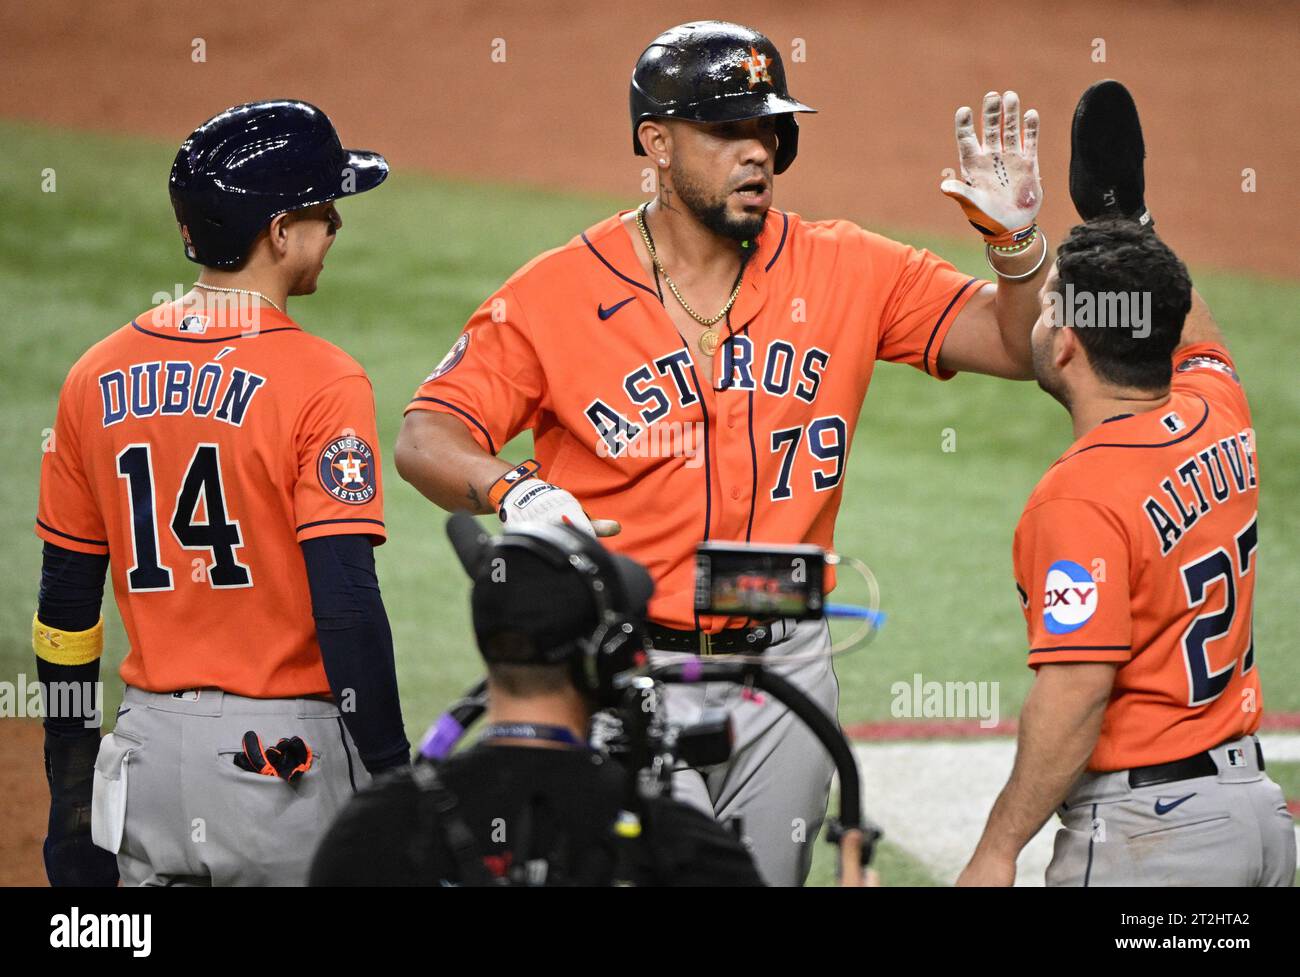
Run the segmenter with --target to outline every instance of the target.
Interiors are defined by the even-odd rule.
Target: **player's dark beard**
[[[1053,334],[1049,332],[1047,341],[1041,343],[1031,342],[1031,353],[1035,378],[1040,388],[1062,404],[1066,409],[1070,411],[1070,399],[1067,390],[1058,373],[1054,372],[1051,362],[1053,351]]]
[[[675,171],[673,175],[673,187],[683,203],[698,221],[710,231],[720,236],[739,242],[754,240],[763,228],[766,217],[766,209],[761,214],[733,217],[727,210],[728,194],[724,193],[721,199],[714,199],[686,174]]]

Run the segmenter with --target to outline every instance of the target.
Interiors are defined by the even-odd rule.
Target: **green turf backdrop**
[[[1002,715],[1014,716],[1032,677],[1023,663],[1024,629],[1011,578],[1010,539],[1021,507],[1040,474],[1072,440],[1066,413],[1031,383],[1014,384],[970,375],[940,384],[908,367],[878,366],[850,459],[836,541],[839,549],[869,561],[881,583],[889,623],[876,644],[839,662],[842,722],[890,718],[890,685],[920,672],[926,681],[998,680]],[[342,346],[368,369],[376,389],[390,540],[378,553],[380,579],[393,626],[406,721],[413,741],[437,712],[480,672],[469,632],[466,583],[443,535],[444,517],[397,476],[390,458],[404,403],[449,347],[472,310],[519,265],[633,200],[619,201],[504,187],[447,182],[399,171],[381,189],[340,205],[345,224],[314,296],[293,300],[291,313],[307,328]],[[32,531],[43,433],[52,425],[58,389],[70,365],[89,345],[156,301],[155,294],[187,290],[198,268],[184,260],[165,190],[172,148],[148,141],[57,131],[6,122],[0,128],[6,151],[0,178],[0,286],[5,312],[0,334],[4,405],[0,427],[4,472],[0,681],[34,676],[29,639],[41,548]],[[1220,321],[1253,399],[1263,480],[1260,558],[1255,621],[1267,707],[1300,710],[1300,661],[1294,649],[1294,594],[1300,590],[1296,495],[1300,488],[1300,389],[1284,366],[1300,285],[1196,272],[1196,282]],[[942,241],[899,232],[899,239],[930,247],[973,274],[986,273],[978,248],[968,235]],[[115,670],[126,648],[112,600],[105,602],[109,716],[119,696]],[[600,355],[599,329],[594,323],[573,325],[578,355]],[[503,455],[518,461],[530,454],[526,437],[508,446]],[[1178,229],[1162,227],[1176,248]],[[56,190],[42,191],[51,170]]]

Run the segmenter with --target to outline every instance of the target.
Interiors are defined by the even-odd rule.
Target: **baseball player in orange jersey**
[[[1017,527],[1013,551],[1016,582],[1028,625],[1033,685],[1022,712],[1017,762],[959,885],[1011,884],[1018,852],[1059,806],[1061,821],[1046,884],[1071,886],[1292,885],[1296,866],[1295,834],[1281,789],[1267,776],[1256,733],[1261,715],[1260,667],[1251,624],[1258,554],[1257,516],[1259,468],[1249,405],[1224,340],[1175,255],[1150,231],[1131,221],[1109,218],[1076,227],[1060,248],[1057,264],[1043,289],[1043,312],[1033,335],[1038,382],[1071,411],[1076,440],[1035,487]],[[1084,320],[1078,309],[1087,296],[1098,302],[1117,295],[1129,300],[1123,321]]]
[[[631,91],[633,146],[655,165],[661,189],[649,205],[612,216],[522,268],[485,302],[409,404],[395,456],[400,474],[443,508],[499,513],[508,526],[531,521],[567,522],[609,537],[608,545],[646,565],[657,583],[649,614],[656,657],[759,651],[833,715],[839,694],[831,663],[826,623],[699,616],[693,609],[694,549],[703,539],[831,545],[852,436],[876,360],[905,363],[943,380],[964,369],[1024,380],[1033,376],[1028,340],[1048,247],[1033,222],[1041,199],[1036,160],[1037,115],[1021,113],[1015,93],[986,96],[982,144],[966,107],[956,117],[964,180],[944,183],[990,242],[990,262],[1004,277],[996,287],[958,272],[936,256],[880,237],[844,221],[810,221],[772,208],[773,179],[795,160],[798,130],[793,113],[813,111],[789,95],[779,53],[768,37],[736,24],[703,21],[671,29],[646,48],[634,70]],[[785,709],[725,685],[669,688],[666,705],[670,720],[689,721],[707,705],[730,708],[738,737],[732,762],[709,770],[680,770],[673,793],[724,820],[738,818],[768,883],[801,884],[825,810],[833,766],[812,735]],[[517,466],[496,457],[504,443],[525,429],[534,434],[536,458]]]
[[[341,221],[332,201],[382,183],[388,166],[378,154],[344,150],[325,114],[305,103],[281,101],[235,106],[196,129],[177,154],[169,184],[188,258],[205,266],[193,292],[137,317],[90,349],[73,367],[60,394],[54,446],[44,457],[36,532],[46,544],[34,643],[43,682],[95,680],[102,643],[100,604],[107,565],[131,648],[120,669],[126,689],[114,731],[102,740],[76,716],[47,719],[47,760],[53,803],[45,857],[51,881],[140,884],[293,884],[303,882],[316,843],[339,808],[373,772],[408,762],[388,625],[375,577],[372,547],[385,539],[373,396],[364,369],[342,351],[305,331],[284,312],[287,296],[311,294]]]

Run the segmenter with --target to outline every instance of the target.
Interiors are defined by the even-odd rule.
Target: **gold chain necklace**
[[[196,281],[193,287],[215,292],[244,294],[256,297],[265,302],[282,314],[284,314],[283,310],[275,303],[259,291],[228,287],[214,286]]]
[[[642,239],[656,269],[668,285],[670,290],[684,310],[695,320],[706,327],[711,327],[726,317],[737,299],[743,283],[744,263],[731,294],[721,311],[712,317],[706,318],[695,311],[686,301],[658,258],[657,253],[648,232],[644,217],[649,201],[638,207],[636,214],[637,223]],[[698,347],[705,356],[713,356],[719,346],[719,332],[712,328],[706,328],[705,332],[699,337]]]

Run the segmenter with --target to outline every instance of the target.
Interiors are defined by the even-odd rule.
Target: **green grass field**
[[[1067,414],[1034,386],[966,376],[941,385],[911,369],[883,364],[877,369],[850,463],[836,540],[839,550],[866,559],[880,580],[889,625],[869,649],[839,660],[843,722],[889,718],[891,684],[920,672],[926,680],[999,680],[1003,717],[1016,713],[1032,675],[1024,665],[1024,626],[1012,583],[1009,542],[1022,505],[1039,476],[1071,440]],[[304,326],[343,347],[363,363],[375,383],[384,462],[390,542],[378,552],[380,578],[393,626],[406,721],[413,741],[448,700],[480,673],[469,630],[467,585],[443,535],[444,517],[398,477],[390,461],[402,408],[427,371],[442,357],[477,304],[521,263],[632,202],[446,182],[399,172],[380,190],[340,206],[346,223],[315,296],[293,300],[291,313]],[[187,290],[198,269],[183,258],[165,189],[172,148],[147,142],[0,123],[6,158],[0,179],[0,290],[6,305],[0,336],[4,403],[0,442],[6,462],[0,526],[6,572],[0,585],[0,681],[34,676],[29,637],[38,578],[40,543],[32,533],[43,432],[53,423],[58,388],[69,366],[90,344],[157,301],[156,294]],[[1300,711],[1300,658],[1294,650],[1295,594],[1300,588],[1300,431],[1300,387],[1284,368],[1300,286],[1204,273],[1195,279],[1226,333],[1254,403],[1263,480],[1256,635],[1268,709]],[[903,240],[931,247],[973,274],[985,274],[982,258],[970,240],[946,241],[898,233]],[[111,600],[105,673],[111,680],[126,648]],[[57,190],[41,192],[45,170],[54,170]],[[527,443],[512,444],[506,457],[528,457]],[[947,428],[956,433],[956,451],[942,450]],[[1176,247],[1178,229],[1161,227]],[[108,708],[115,707],[118,690],[110,685]]]

